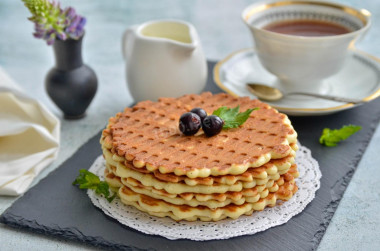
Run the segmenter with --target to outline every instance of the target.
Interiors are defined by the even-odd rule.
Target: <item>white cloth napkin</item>
[[[41,171],[57,157],[59,147],[60,121],[39,102],[27,96],[15,82],[6,74],[4,70],[0,67],[0,195],[7,195],[14,196],[22,194],[27,190],[34,179]]]

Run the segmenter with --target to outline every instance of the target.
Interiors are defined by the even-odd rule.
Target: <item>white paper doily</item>
[[[98,195],[92,190],[88,190],[88,194],[93,204],[101,209],[106,214],[127,226],[147,234],[158,235],[171,239],[189,239],[199,241],[222,239],[245,235],[250,235],[285,223],[298,213],[302,212],[305,207],[314,199],[316,191],[319,190],[321,174],[317,161],[312,158],[310,150],[302,145],[297,152],[296,161],[300,175],[296,180],[298,191],[290,200],[283,203],[272,208],[267,208],[263,211],[256,212],[249,216],[242,216],[235,220],[227,219],[217,222],[185,222],[187,221],[176,222],[168,217],[162,218],[151,216],[146,213],[140,211],[133,207],[122,204],[117,197],[111,204],[103,197]],[[97,175],[104,180],[104,173],[105,163],[103,157],[99,156],[92,165],[89,170]]]

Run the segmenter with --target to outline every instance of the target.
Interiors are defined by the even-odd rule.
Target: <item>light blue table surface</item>
[[[44,77],[54,63],[53,50],[42,41],[32,38],[33,24],[25,18],[31,16],[21,2],[16,0],[0,0],[0,66],[30,94],[42,102],[62,120],[61,148],[58,159],[41,173],[32,185],[34,185],[74,153],[88,139],[104,127],[108,118],[133,102],[127,90],[125,80],[124,64],[120,50],[122,32],[130,25],[154,19],[173,18],[185,20],[194,24],[200,36],[204,51],[208,59],[219,60],[234,51],[252,46],[251,36],[240,18],[240,14],[243,8],[254,1],[250,0],[226,0],[158,1],[152,0],[138,1],[62,0],[62,6],[73,6],[88,19],[83,49],[84,60],[96,71],[99,81],[98,92],[84,119],[73,121],[63,120],[60,112],[48,98],[44,89]],[[380,250],[380,176],[378,168],[380,167],[380,131],[378,127],[376,132],[360,163],[320,244],[319,250]],[[13,229],[0,224],[0,250],[92,250],[92,247]],[[342,0],[341,2],[360,8],[366,8],[372,12],[373,25],[365,38],[358,44],[358,48],[380,58],[380,0]],[[14,197],[0,197],[0,215],[18,198]]]

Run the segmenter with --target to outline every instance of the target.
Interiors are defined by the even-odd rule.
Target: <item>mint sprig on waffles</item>
[[[238,105],[234,108],[230,108],[223,106],[218,109],[213,111],[212,115],[208,116],[206,111],[203,109],[198,107],[193,109],[189,112],[182,114],[179,120],[179,129],[184,135],[188,136],[196,134],[200,128],[202,128],[206,136],[210,137],[219,134],[224,128],[224,130],[238,127],[246,122],[252,112],[259,108],[248,109],[244,112],[239,112],[240,108],[240,105]]]
[[[340,129],[334,129],[334,130],[327,128],[324,129],[320,138],[319,141],[321,144],[326,146],[331,147],[337,146],[338,143],[348,138],[352,135],[354,134],[362,128],[361,126],[351,125],[346,125],[348,126],[344,126]]]
[[[213,112],[213,115],[215,115],[221,118],[224,122],[223,129],[225,129],[236,128],[245,123],[251,113],[255,110],[260,109],[258,108],[248,109],[244,112],[239,112],[240,108],[240,104],[234,108],[230,108],[223,106]]]
[[[116,193],[111,196],[110,194],[109,187],[108,183],[104,181],[100,181],[99,177],[91,172],[88,171],[84,169],[82,169],[78,172],[80,172],[79,176],[74,180],[73,185],[79,185],[80,190],[81,189],[90,189],[95,190],[95,193],[101,195],[99,194],[104,195],[105,198],[111,203],[116,196]]]

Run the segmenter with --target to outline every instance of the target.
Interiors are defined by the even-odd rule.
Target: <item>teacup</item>
[[[318,1],[298,1],[269,1],[253,4],[244,9],[242,16],[243,20],[249,27],[254,39],[255,47],[258,57],[262,65],[270,72],[278,77],[278,86],[284,91],[290,92],[295,91],[304,91],[324,94],[329,91],[328,84],[324,83],[324,79],[337,73],[342,67],[348,54],[348,49],[358,38],[363,36],[370,26],[370,14],[366,9],[358,10],[350,7],[335,3]],[[285,34],[271,31],[265,29],[270,24],[293,21],[305,20],[319,22],[330,23],[347,29],[348,33],[336,35],[318,36],[305,36]]]

